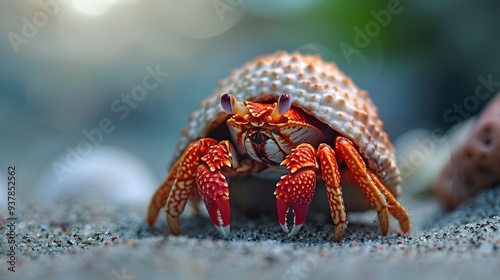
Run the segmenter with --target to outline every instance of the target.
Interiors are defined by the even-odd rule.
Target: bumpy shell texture
[[[272,55],[262,56],[247,63],[243,67],[233,70],[229,77],[219,82],[219,87],[205,100],[201,102],[201,107],[191,115],[189,124],[183,131],[173,159],[176,160],[191,141],[205,137],[211,130],[220,125],[225,125],[225,121],[230,117],[220,106],[220,96],[226,92],[232,93],[238,101],[245,101],[276,100],[280,95],[285,93],[289,94],[292,100],[292,106],[298,107],[323,122],[342,135],[352,140],[367,163],[368,167],[376,173],[382,181],[394,194],[399,195],[400,191],[399,185],[401,181],[400,172],[397,166],[394,149],[387,135],[383,130],[383,123],[379,119],[377,109],[366,91],[360,89],[333,63],[326,63],[319,56],[303,55],[295,53],[278,52]]]

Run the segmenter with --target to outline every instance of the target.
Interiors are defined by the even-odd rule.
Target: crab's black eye
[[[225,93],[221,96],[220,101],[220,103],[225,112],[232,114],[233,113],[232,102],[232,95],[229,93]]]
[[[283,94],[279,97],[278,101],[278,105],[279,113],[282,114],[286,113],[290,108],[292,103],[290,96],[287,94]]]

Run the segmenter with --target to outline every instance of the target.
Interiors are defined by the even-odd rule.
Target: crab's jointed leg
[[[334,151],[329,145],[322,143],[318,148],[318,156],[320,160],[322,177],[325,183],[327,197],[330,209],[331,217],[335,225],[334,234],[334,240],[338,242],[343,238],[346,219],[345,207],[343,201],[342,188],[340,182],[340,174]]]
[[[385,197],[388,205],[388,209],[391,215],[398,220],[401,229],[404,234],[410,231],[411,227],[409,216],[404,207],[400,204],[389,190],[382,183],[374,173],[368,170],[368,174],[377,187]]]
[[[247,161],[237,162],[233,148],[228,140],[220,141],[210,138],[203,138],[190,144],[172,168],[166,180],[154,195],[148,213],[148,224],[152,226],[161,208],[165,205],[168,225],[173,236],[181,234],[179,216],[183,211],[188,200],[197,204],[201,197],[205,205],[212,221],[224,237],[229,233],[230,223],[229,191],[227,182],[223,173],[232,176],[255,172],[264,168],[261,164]],[[194,205],[196,212],[198,205]]]
[[[351,141],[346,138],[340,136],[335,139],[335,149],[324,143],[320,144],[317,151],[309,144],[300,144],[280,163],[290,169],[290,173],[282,177],[278,183],[275,191],[278,219],[281,226],[285,232],[289,232],[286,222],[286,215],[290,206],[293,210],[295,219],[293,228],[289,235],[297,233],[304,221],[314,194],[316,183],[316,173],[319,169],[318,162],[319,158],[322,179],[324,180],[332,219],[335,225],[334,234],[334,240],[339,241],[343,238],[346,216],[341,184],[341,177],[347,185],[359,186],[372,207],[376,210],[383,235],[387,235],[389,228],[389,213],[399,221],[402,232],[406,233],[410,231],[409,217],[406,211],[372,171],[366,168],[366,165]],[[347,167],[342,169],[342,178],[338,163],[344,162]]]
[[[147,220],[149,225],[152,226],[157,216],[160,209],[165,206],[166,208],[167,221],[170,231],[174,235],[180,235],[179,216],[183,211],[187,201],[195,188],[196,184],[196,176],[198,167],[202,161],[202,157],[207,154],[211,147],[217,144],[217,140],[209,138],[203,138],[190,144],[179,159],[174,165],[162,186],[157,190],[153,197],[148,211]]]
[[[283,230],[288,233],[289,231],[286,224],[286,215],[289,207],[292,207],[294,214],[294,226],[290,234],[290,236],[298,232],[302,225],[306,216],[315,191],[318,166],[318,158],[321,165],[321,176],[325,183],[330,210],[332,219],[335,225],[334,239],[339,242],[343,237],[346,218],[345,210],[340,182],[340,175],[335,156],[334,150],[326,144],[321,144],[317,151],[309,144],[301,144],[291,151],[293,152],[283,160],[282,165],[286,165],[291,173],[282,177],[278,184],[275,192],[276,198],[278,219]]]
[[[367,169],[363,160],[353,145],[351,141],[343,137],[337,137],[335,147],[341,158],[345,161],[348,170],[345,171],[341,179],[350,181],[348,184],[356,185],[360,187],[372,207],[376,210],[383,235],[388,234],[389,224],[389,212],[399,221],[401,230],[405,233],[410,231],[410,226],[408,214],[403,207],[399,204],[391,193],[382,183],[374,173]]]
[[[367,172],[366,166],[363,160],[353,145],[351,141],[343,137],[337,137],[335,145],[336,145],[336,149],[339,153],[341,157],[345,162],[349,171],[353,176],[358,186],[359,186],[372,207],[376,210],[381,228],[382,234],[385,235],[388,233],[389,225],[389,215],[387,203],[384,197],[380,191],[375,185]]]
[[[178,164],[175,164],[172,168],[169,174],[166,179],[162,184],[157,190],[153,196],[151,202],[149,206],[147,217],[147,222],[149,226],[153,226],[156,219],[161,208],[164,207],[170,192],[177,173]]]
[[[164,182],[154,194],[148,211],[147,218],[148,224],[152,226],[157,217],[159,210],[167,204],[167,199],[171,205],[176,207],[166,207],[167,221],[169,225],[170,232],[175,235],[180,235],[180,228],[178,218],[184,207],[181,197],[193,189],[194,179],[193,175],[199,163],[201,156],[201,150],[205,150],[211,145],[217,143],[214,139],[202,139],[190,144],[179,159],[173,166]],[[171,197],[171,195],[173,188],[176,195]]]

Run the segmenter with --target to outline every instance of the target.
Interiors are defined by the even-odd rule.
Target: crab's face
[[[240,153],[249,155],[253,160],[271,165],[279,165],[286,156],[290,154],[291,150],[301,143],[309,143],[315,146],[320,143],[325,141],[325,133],[326,129],[324,124],[306,114],[301,110],[291,106],[292,102],[289,95],[285,94],[281,95],[275,103],[263,103],[246,101],[245,103],[237,101],[232,95],[225,93],[221,98],[221,104],[225,111],[232,114],[231,118],[227,121],[227,125],[231,134],[234,143]]]

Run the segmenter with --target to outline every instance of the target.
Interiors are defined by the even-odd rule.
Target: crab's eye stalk
[[[229,93],[225,93],[221,95],[220,102],[221,106],[225,112],[242,116],[244,116],[249,113],[248,109],[245,105],[244,103],[237,101],[235,97],[231,94]]]
[[[267,121],[277,123],[282,122],[283,118],[282,120],[283,114],[284,114],[291,108],[292,100],[291,102],[291,97],[287,94],[282,94],[278,99],[276,103],[274,103],[274,107],[271,114],[270,113],[269,120]]]
[[[234,98],[231,94],[227,93],[225,93],[221,96],[220,100],[221,106],[227,113],[231,114],[233,113],[232,104],[232,100],[230,99]]]
[[[278,102],[278,108],[279,112],[281,115],[287,112],[290,108],[292,104],[292,102],[290,96],[287,94],[283,94],[279,97]]]

